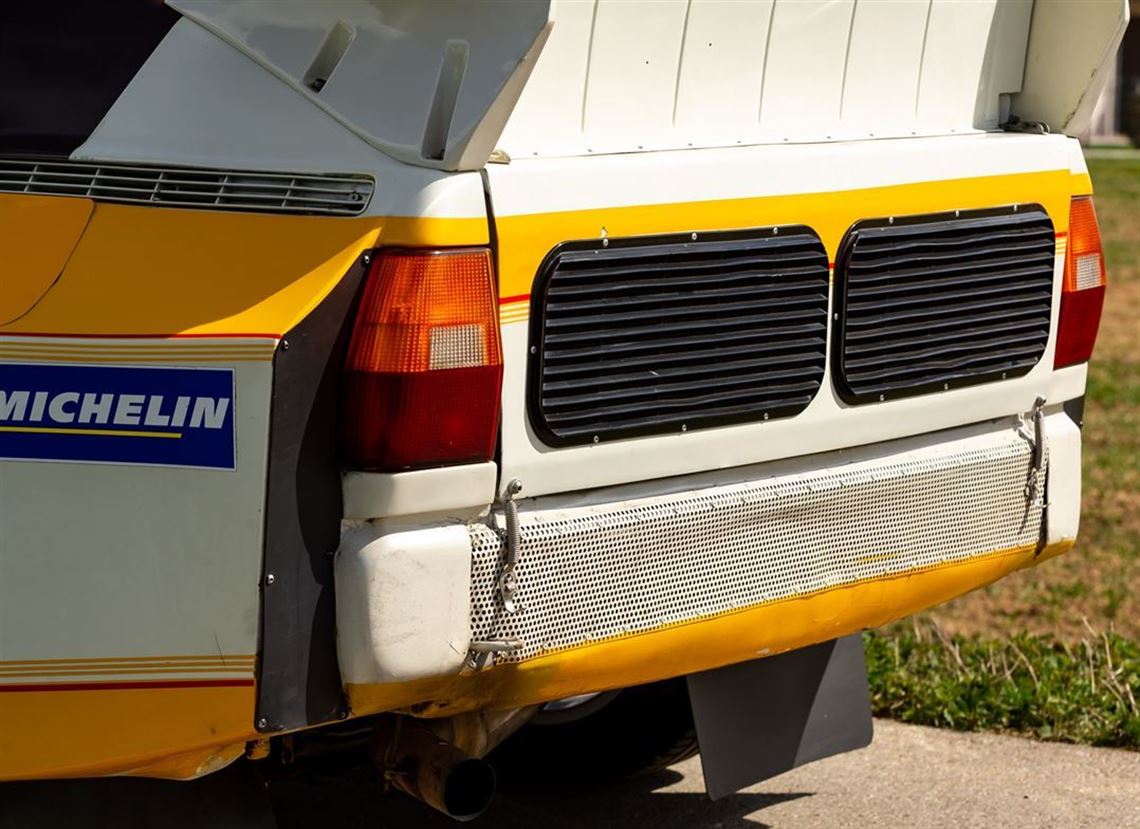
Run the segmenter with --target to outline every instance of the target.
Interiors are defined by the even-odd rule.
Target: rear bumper
[[[1038,497],[1026,497],[1033,448],[1015,418],[827,455],[519,503],[518,611],[505,611],[496,584],[507,554],[501,512],[480,523],[388,531],[374,524],[345,536],[337,558],[338,650],[342,675],[355,714],[431,702],[423,713],[518,705],[695,672],[796,648],[879,625],[944,601],[1068,548],[1075,538],[1079,513],[1080,431],[1059,407],[1045,418],[1046,466]],[[474,643],[516,642],[476,668],[468,654]]]

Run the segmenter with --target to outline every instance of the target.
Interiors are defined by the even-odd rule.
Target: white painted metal
[[[1129,20],[1129,0],[1038,0],[1034,8],[1025,66],[1025,80],[1022,90],[1012,98],[1013,111],[1024,118],[1043,122],[1070,135],[1081,135],[1087,128],[1097,101],[1114,64],[1116,54]]]
[[[272,366],[268,360],[246,362],[236,357],[232,363],[205,361],[203,366],[235,368],[236,467],[235,471],[77,463],[0,461],[0,653],[4,661],[125,657],[242,656],[240,673],[250,678],[258,641],[259,592]],[[183,356],[165,340],[101,340],[100,346],[118,346],[120,362],[130,363],[129,352],[168,352],[170,365],[193,366],[196,358]],[[77,671],[39,681],[115,681],[139,678],[126,663],[90,676]],[[224,352],[238,346],[264,346],[266,356],[276,347],[273,340],[197,339],[192,343],[198,355],[212,347]],[[234,677],[234,671],[211,662],[208,669],[190,670],[184,678]],[[33,343],[75,346],[75,340],[20,338],[14,341],[23,347]],[[170,666],[161,679],[178,679],[179,672]]]
[[[337,553],[335,568],[338,661],[343,681],[352,684],[401,682],[458,672],[466,659],[471,640],[470,613],[471,550],[468,532],[462,524],[403,532],[385,532],[381,524],[368,524],[346,535]]]
[[[1045,496],[1048,504],[1047,519],[1047,543],[1052,544],[1077,537],[1080,520],[1082,475],[1081,466],[1082,437],[1080,428],[1068,417],[1058,414],[1046,419],[1049,448],[1049,474]]]
[[[377,189],[364,215],[387,216],[482,218],[486,213],[482,184],[477,173],[453,174],[403,164],[364,142],[255,62],[192,21],[182,19],[174,27],[129,84],[88,140],[71,155],[74,160],[149,163],[177,166],[225,168],[299,174],[357,173],[373,177]]]
[[[349,471],[343,475],[344,519],[351,520],[432,515],[438,514],[457,519],[466,519],[484,512],[494,499],[498,466],[493,462],[393,473],[384,473]]]
[[[373,146],[405,162],[444,169],[477,169],[485,163],[551,29],[549,1],[541,0],[519,3],[508,0],[457,0],[444,6],[407,0],[326,0],[316,3],[305,0],[169,0],[172,7],[221,37],[286,82],[295,91]],[[440,157],[427,152],[430,112],[442,106]],[[340,56],[320,87],[304,83],[315,61],[329,62],[329,52]],[[457,55],[455,67],[448,66],[447,54]]]
[[[499,144],[512,157],[595,154],[660,149],[961,133],[997,128],[1000,96],[1020,90],[1032,0],[756,0],[561,0],[555,8],[553,32]]]
[[[1061,136],[989,134],[891,142],[867,141],[843,145],[842,152],[829,144],[656,153],[594,158],[538,159],[487,168],[497,219],[539,213],[762,196],[830,192],[838,204],[847,189],[1037,171],[1086,171],[1076,141]],[[1055,377],[1052,370],[1056,325],[1040,363],[1024,377],[883,403],[849,407],[834,394],[829,367],[819,394],[803,413],[792,418],[557,449],[545,446],[528,425],[525,397],[528,323],[520,322],[503,325],[505,372],[503,391],[502,479],[520,478],[531,496],[730,467],[878,442],[1027,411],[1039,394],[1055,404],[1083,393],[1083,379]],[[1058,312],[1064,261],[1060,254],[1055,261],[1053,320]],[[802,217],[788,213],[786,223],[802,222]],[[866,217],[855,209],[852,220]]]

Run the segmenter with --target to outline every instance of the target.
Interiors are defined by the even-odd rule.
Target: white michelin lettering
[[[118,397],[113,423],[117,425],[139,425],[143,407],[146,401],[146,395],[123,394]]]
[[[73,392],[63,392],[54,396],[51,400],[48,409],[48,413],[51,420],[57,423],[72,423],[75,419],[75,413],[73,409],[69,410],[65,408],[65,404],[77,404],[80,398],[79,393]]]
[[[40,422],[43,418],[49,396],[48,392],[40,391],[35,393],[31,411],[29,418],[32,422]]]
[[[29,391],[12,391],[8,392],[0,390],[0,421],[18,421],[24,419],[29,397]]]
[[[229,402],[229,398],[198,397],[194,402],[194,407],[191,415],[190,428],[197,428],[203,426],[209,429],[219,429],[223,427]]]
[[[81,402],[77,422],[85,424],[107,424],[110,417],[115,396],[109,393],[105,394],[85,393]]]
[[[174,412],[171,417],[170,425],[174,427],[180,428],[185,425],[187,415],[192,398],[181,396],[176,399]]]
[[[145,426],[158,427],[165,427],[170,425],[170,416],[161,413],[163,398],[160,394],[150,397],[147,407],[143,422]]]

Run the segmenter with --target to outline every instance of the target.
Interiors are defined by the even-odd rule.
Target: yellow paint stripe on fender
[[[72,691],[22,691],[0,694],[0,780],[87,776],[123,773],[154,764],[167,769],[165,776],[194,776],[197,766],[189,761],[174,768],[160,760],[192,751],[199,764],[222,748],[254,738],[254,687],[249,685],[121,689],[88,689]]]
[[[500,295],[507,296],[529,294],[540,262],[555,245],[565,241],[598,238],[603,225],[611,238],[684,231],[709,231],[803,223],[818,232],[832,261],[842,238],[851,225],[861,219],[888,216],[912,215],[960,209],[975,209],[1036,201],[1048,211],[1057,232],[1067,232],[1069,198],[1081,181],[1068,170],[1053,171],[968,178],[829,192],[583,210],[498,217],[496,225],[499,241]]]
[[[1038,559],[1032,546],[1001,551],[953,564],[839,587],[820,592],[535,658],[516,665],[502,665],[468,677],[402,685],[349,685],[347,689],[354,716],[415,705],[419,716],[439,716],[480,707],[503,708],[527,705],[584,693],[629,686],[705,670],[791,650],[880,625],[943,602],[994,581],[1015,570],[1060,553],[1072,546],[1070,541],[1048,548]]]
[[[436,219],[368,217],[357,219],[215,212],[99,203],[57,283],[24,316],[0,327],[0,334],[167,336],[280,336],[304,318],[335,286],[364,250],[380,245],[458,246],[487,244],[488,232],[485,218]],[[10,266],[0,250],[0,266],[7,275]]]

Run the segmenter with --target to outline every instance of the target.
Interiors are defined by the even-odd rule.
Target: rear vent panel
[[[87,197],[100,201],[143,203],[160,206],[222,210],[331,215],[358,215],[366,208],[373,191],[373,180],[366,176],[340,175],[306,175],[134,165],[111,165],[63,160],[44,160],[17,158],[0,158],[0,193],[17,193]]]
[[[535,431],[549,445],[567,445],[788,416],[801,412],[817,393],[823,377],[826,349],[828,259],[820,239],[806,227],[788,227],[717,234],[649,237],[563,244],[550,253],[540,270],[533,295],[528,408]]]
[[[1048,341],[1052,300],[1055,238],[1052,222],[1041,206],[1023,205],[1014,208],[859,222],[844,239],[836,265],[837,327],[833,342],[833,371],[838,394],[849,404],[883,400],[1025,375],[1040,360]]]

